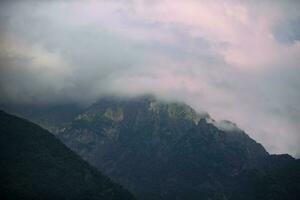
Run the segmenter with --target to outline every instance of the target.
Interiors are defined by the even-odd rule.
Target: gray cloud
[[[251,3],[244,1],[203,2],[199,1],[156,1],[150,4],[145,1],[133,1],[68,1],[1,1],[0,13],[0,93],[2,102],[26,103],[43,103],[74,102],[88,104],[105,94],[134,95],[151,92],[163,98],[185,101],[198,110],[205,110],[218,120],[225,119],[233,121],[257,140],[265,145],[271,153],[288,153],[299,155],[300,112],[299,108],[300,96],[299,64],[300,48],[298,29],[299,16],[298,11],[300,7],[296,1],[262,1]]]

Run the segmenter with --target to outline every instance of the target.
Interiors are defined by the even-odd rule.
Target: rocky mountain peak
[[[59,136],[64,143],[92,164],[126,187],[136,195],[143,198],[148,196],[157,195],[161,197],[162,193],[170,194],[177,190],[181,190],[185,193],[194,187],[199,189],[189,192],[198,194],[202,187],[218,187],[224,184],[228,178],[239,175],[243,170],[252,168],[258,165],[268,154],[263,147],[242,131],[236,132],[228,132],[228,130],[237,129],[236,125],[227,121],[218,124],[207,114],[199,114],[192,108],[184,103],[164,101],[151,96],[143,96],[134,98],[104,97],[81,113]],[[215,182],[215,179],[222,182]]]

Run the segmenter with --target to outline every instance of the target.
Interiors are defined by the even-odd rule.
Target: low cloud
[[[199,111],[204,110],[217,120],[226,119],[234,122],[251,136],[260,142],[272,153],[288,153],[299,156],[300,128],[300,81],[297,76],[300,72],[299,62],[300,54],[300,38],[299,34],[300,16],[299,12],[300,4],[296,1],[246,1],[240,0],[192,1],[148,1],[144,0],[122,1],[29,1],[2,1],[0,7],[0,88],[1,102],[21,103],[54,104],[60,102],[73,102],[83,104],[91,103],[101,96],[109,94],[130,95],[153,93],[163,98],[187,102]]]

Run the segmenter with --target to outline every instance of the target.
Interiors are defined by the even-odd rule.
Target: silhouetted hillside
[[[69,200],[80,199],[127,200],[134,199],[132,195],[120,186],[114,183],[108,178],[104,176],[74,153],[47,131],[32,123],[23,119],[10,115],[0,110],[0,199],[47,199],[51,200],[56,199],[67,199]]]

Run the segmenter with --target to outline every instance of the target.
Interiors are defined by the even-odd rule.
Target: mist
[[[32,1],[0,1],[0,103],[30,104],[43,104],[74,103],[89,105],[101,97],[108,95],[131,96],[151,93],[161,98],[186,102],[198,111],[206,111],[216,120],[230,120],[256,140],[262,143],[270,153],[288,153],[295,156],[300,156],[300,81],[299,77],[300,71],[300,4],[296,1],[245,1],[241,0],[215,1],[146,1],[139,0],[121,1]]]

